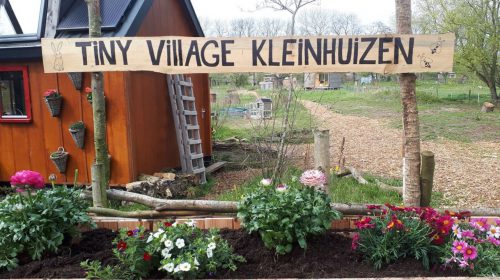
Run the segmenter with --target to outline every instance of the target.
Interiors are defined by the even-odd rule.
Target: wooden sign
[[[452,72],[455,34],[429,35],[393,35],[322,37],[223,38],[175,37],[128,37],[53,39],[42,39],[42,47],[44,67],[46,73],[67,72],[119,71],[151,71],[171,74],[194,73],[266,72],[275,73],[322,72],[366,72],[389,73],[422,72]]]

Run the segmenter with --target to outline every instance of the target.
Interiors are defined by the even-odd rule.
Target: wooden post
[[[435,165],[434,154],[430,151],[423,151],[421,154],[421,175],[420,173],[421,181],[421,206],[426,207],[430,206],[432,191],[433,184],[433,180]]]
[[[106,190],[109,183],[109,169],[108,150],[106,142],[106,117],[105,102],[103,88],[103,72],[93,72],[91,84],[92,88],[92,100],[94,131],[95,155],[95,161],[91,169],[92,173],[92,183],[94,206],[99,207],[107,207],[108,203],[107,202]],[[88,8],[89,24],[89,37],[101,37],[101,25],[100,4],[100,0],[86,0]]]
[[[329,150],[330,144],[329,130],[324,130],[317,129],[313,130],[314,138],[314,166],[315,168],[324,172],[327,179],[327,186],[329,181],[330,165],[330,154]],[[328,185],[325,189],[326,192],[329,193]]]

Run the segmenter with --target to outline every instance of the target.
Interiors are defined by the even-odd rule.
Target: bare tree
[[[256,22],[256,35],[267,37],[272,37],[285,35],[286,33],[287,27],[287,23],[284,21],[278,18],[262,18]]]
[[[394,33],[394,30],[389,26],[384,23],[385,22],[379,21],[377,21],[367,26],[366,31],[369,34],[374,34],[372,35],[381,34],[389,34]]]
[[[357,35],[363,33],[363,27],[359,24],[360,20],[355,14],[349,14],[339,13],[330,24],[331,29],[333,34],[338,35]]]
[[[331,22],[339,15],[332,10],[328,10],[317,8],[312,8],[306,10],[298,16],[297,20],[298,28],[299,33],[303,35],[310,35],[315,36],[324,35],[328,35],[332,34],[331,26]]]
[[[296,17],[300,9],[307,5],[319,1],[317,0],[260,0],[257,4],[257,8],[270,8],[277,11],[285,11],[291,13],[290,31],[288,35],[292,36],[295,35],[295,29]]]
[[[250,37],[255,35],[256,31],[256,27],[253,19],[249,18],[241,18],[237,19],[231,20],[230,24],[231,28],[229,31],[229,35],[231,36],[240,37]]]
[[[404,73],[399,75],[403,113],[403,201],[406,206],[420,206],[421,191],[420,190],[420,165],[421,161],[420,154],[420,139],[418,113],[416,95],[416,75],[412,73]],[[411,0],[395,0],[396,10],[397,32],[401,34],[411,34]]]

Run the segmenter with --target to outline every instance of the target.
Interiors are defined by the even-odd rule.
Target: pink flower
[[[42,189],[44,186],[44,182],[43,178],[41,174],[37,172],[29,170],[24,170],[16,172],[11,178],[10,177],[11,185],[18,187],[25,187],[38,189]]]
[[[462,234],[462,238],[467,239],[467,238],[472,239],[476,238],[475,237],[474,232],[470,230],[463,230],[461,236]]]
[[[487,241],[491,243],[496,246],[499,246],[500,244],[500,240],[497,239],[491,236],[490,235],[487,239]]]
[[[272,184],[272,180],[268,178],[265,178],[260,181],[260,185],[265,186],[270,186]]]
[[[462,241],[457,241],[457,240],[453,242],[452,252],[455,254],[461,253],[463,254],[465,250],[468,246],[468,245],[466,242]]]
[[[500,219],[496,219],[495,222],[497,226],[500,226]]]
[[[486,231],[487,223],[487,219],[485,218],[474,218],[470,220],[470,225],[477,229],[481,231]]]
[[[300,178],[300,182],[304,185],[314,187],[320,187],[326,184],[326,177],[324,173],[318,170],[307,170],[302,174]]]
[[[467,246],[463,252],[464,260],[474,260],[477,256],[477,249],[473,246]]]
[[[367,209],[370,210],[381,209],[381,205],[366,205]]]
[[[288,188],[289,187],[285,184],[280,184],[276,187],[276,191],[281,192],[283,192],[287,190]]]
[[[468,262],[465,260],[460,260],[459,263],[459,267],[461,268],[465,268],[469,266]]]
[[[353,235],[351,247],[352,250],[356,250],[359,244],[359,234],[357,233]]]

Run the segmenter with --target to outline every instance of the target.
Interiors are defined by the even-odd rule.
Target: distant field
[[[489,93],[486,87],[480,88],[476,85],[468,84],[438,84],[427,82],[417,82],[417,98],[420,121],[420,131],[422,140],[428,140],[442,138],[464,142],[487,141],[500,141],[500,109],[490,113],[481,113],[480,108],[483,102],[489,100]],[[401,104],[398,85],[394,83],[379,83],[381,84],[364,87],[355,87],[347,85],[344,89],[333,91],[301,91],[300,98],[317,102],[330,107],[332,111],[343,114],[362,116],[378,119],[386,119],[391,127],[401,128]],[[469,100],[469,89],[471,92]]]

